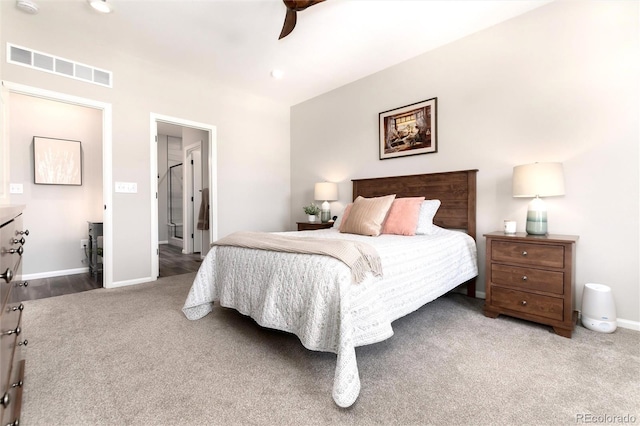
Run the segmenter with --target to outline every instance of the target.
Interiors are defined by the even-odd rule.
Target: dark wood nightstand
[[[573,290],[575,278],[575,245],[579,236],[563,235],[529,236],[525,232],[511,235],[500,232],[493,232],[484,235],[486,239],[486,254],[485,285],[486,297],[484,313],[487,317],[495,318],[501,314],[507,315],[552,326],[554,331],[559,335],[570,338],[576,322],[573,305]]]
[[[328,229],[334,226],[334,222],[329,222],[325,223],[319,222],[297,222],[298,231]]]

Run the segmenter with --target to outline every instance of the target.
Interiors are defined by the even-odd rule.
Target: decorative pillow
[[[440,200],[434,199],[436,200],[426,200],[422,202],[420,209],[419,217],[416,232],[417,235],[430,235],[433,231],[433,219],[437,212],[441,204]]]
[[[376,236],[380,235],[384,221],[391,206],[395,198],[395,194],[386,196],[371,198],[364,198],[360,196],[356,198],[348,214],[344,219],[339,232],[371,236]]]
[[[426,197],[408,197],[406,198],[398,198],[394,199],[382,229],[382,234],[393,234],[411,236],[415,235],[422,203]]]
[[[342,216],[339,216],[336,220],[336,224],[335,222],[334,227],[338,228],[341,232],[342,230],[343,224],[345,223],[348,216],[352,207],[353,203],[349,203],[345,208],[342,214]]]

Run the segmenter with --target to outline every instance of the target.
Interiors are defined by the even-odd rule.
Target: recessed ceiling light
[[[16,7],[22,11],[31,14],[37,14],[38,12],[38,6],[34,1],[30,0],[17,0],[16,3]]]
[[[275,79],[282,79],[284,74],[282,70],[276,69],[275,69],[271,71],[271,76]]]
[[[107,2],[107,0],[87,0],[91,6],[92,8],[101,13],[109,13],[112,11],[112,7],[110,3]]]

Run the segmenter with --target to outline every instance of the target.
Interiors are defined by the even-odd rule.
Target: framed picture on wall
[[[62,185],[82,185],[82,159],[81,142],[77,141],[34,136],[33,141],[34,169],[34,183],[39,184]]]
[[[432,98],[427,100],[379,113],[379,146],[380,160],[422,154],[433,153],[437,152],[437,98]]]

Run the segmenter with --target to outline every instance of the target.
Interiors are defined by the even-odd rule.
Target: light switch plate
[[[137,193],[137,183],[133,182],[115,182],[115,192],[120,193]]]
[[[23,192],[23,184],[17,183],[10,183],[9,186],[9,192],[12,194],[22,194]]]

